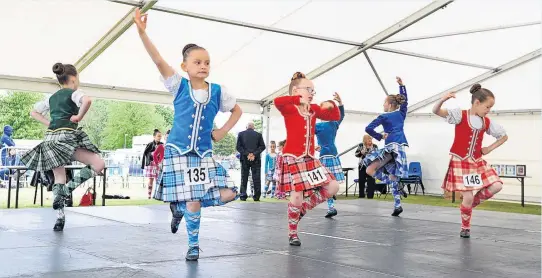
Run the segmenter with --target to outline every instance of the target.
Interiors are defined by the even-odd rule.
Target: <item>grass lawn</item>
[[[494,211],[502,212],[517,213],[539,215],[541,214],[541,205],[526,204],[523,208],[520,203],[516,203],[497,201],[491,201],[491,200],[483,203],[475,209]],[[402,199],[402,203],[415,204],[448,207],[459,207],[461,200],[456,199],[455,203],[452,203],[451,200],[447,200],[442,197],[436,196],[410,195],[408,197]],[[393,202],[393,196],[389,193],[385,200],[383,195],[379,198],[375,197],[374,200]],[[351,197],[337,196],[338,200],[356,199],[359,197]]]
[[[477,209],[504,212],[540,215],[541,213],[541,205],[526,204],[523,208],[519,203],[515,203],[496,201],[487,201],[480,205]],[[435,196],[409,195],[408,198],[403,198],[402,203],[449,207],[458,207],[461,201],[456,199],[456,203],[452,203],[451,200],[447,200],[441,197]],[[163,204],[163,202],[154,200],[142,199],[131,199],[127,200],[109,199],[105,201],[107,206],[140,205],[150,205]],[[270,198],[260,198],[261,202],[267,202],[271,203],[280,202],[285,202],[287,201]],[[20,208],[36,208],[41,206],[25,202],[19,205]],[[393,199],[392,195],[388,195],[384,200],[384,196],[373,200],[391,202]],[[337,196],[338,200],[356,200],[358,196],[351,196],[347,198],[343,196]],[[51,207],[50,199],[44,203],[44,207]],[[6,203],[0,203],[0,208],[6,208]],[[99,207],[101,204],[101,199],[97,199],[96,203]],[[254,201],[249,198],[246,203],[254,203]],[[78,200],[75,200],[74,206],[78,206]],[[240,202],[238,199],[236,202]]]

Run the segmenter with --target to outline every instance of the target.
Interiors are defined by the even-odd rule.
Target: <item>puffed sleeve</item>
[[[165,79],[161,76],[160,78],[164,85],[167,90],[174,96],[176,96],[179,91],[180,88],[181,90],[181,86],[186,86],[188,81],[184,78],[177,72],[176,71],[173,75]]]
[[[49,97],[47,97],[47,98],[41,101],[36,103],[33,108],[34,110],[35,111],[43,115],[44,115],[48,112],[49,112],[50,107],[49,104]]]
[[[455,108],[451,109],[448,109],[448,116],[446,117],[446,121],[450,124],[456,124],[456,125],[460,123],[462,118],[462,110],[459,108]]]
[[[499,124],[492,121],[491,120],[489,128],[486,131],[487,134],[497,139],[499,139],[507,134],[504,128],[500,125]]]
[[[226,87],[221,85],[221,96],[220,111],[223,112],[228,112],[232,110],[235,107],[236,103],[236,98],[232,95],[229,94],[227,89]]]

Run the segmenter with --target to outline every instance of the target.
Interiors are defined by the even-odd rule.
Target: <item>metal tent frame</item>
[[[454,2],[453,0],[436,0],[384,30],[362,42],[357,42],[298,32],[195,13],[156,5],[160,1],[107,0],[111,2],[132,6],[129,12],[123,17],[92,47],[75,62],[76,67],[81,72],[89,65],[133,24],[132,16],[136,7],[141,8],[143,12],[151,10],[254,29],[286,35],[353,46],[351,49],[308,73],[307,78],[316,78],[358,55],[363,53],[382,88],[384,93],[388,93],[378,74],[377,70],[366,51],[370,49],[459,65],[478,68],[488,70],[483,74],[475,77],[450,88],[450,89],[409,106],[409,112],[411,116],[430,116],[426,113],[411,113],[436,102],[445,92],[462,90],[474,83],[489,79],[540,57],[542,53],[542,49],[537,49],[530,53],[497,67],[477,64],[393,49],[381,45],[409,41],[413,41],[454,36],[530,26],[535,25],[541,25],[540,21],[498,26],[400,39],[389,39],[394,35]],[[159,91],[94,84],[81,84],[81,88],[85,90],[88,95],[100,98],[171,105],[171,95],[164,91]],[[31,91],[48,93],[57,89],[58,85],[54,79],[4,75],[0,75],[0,88]],[[253,100],[237,99],[244,112],[258,114],[264,118],[266,142],[269,138],[269,127],[270,113],[273,99],[287,93],[288,86],[284,86],[260,100]],[[540,110],[519,110],[501,112],[503,113],[540,113]],[[347,111],[347,114],[372,115],[377,113],[359,111]]]

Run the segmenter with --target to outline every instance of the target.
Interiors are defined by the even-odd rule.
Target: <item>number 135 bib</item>
[[[211,181],[209,175],[209,169],[206,167],[191,167],[193,168],[188,168],[184,170],[184,181],[186,185],[190,186],[192,185],[207,184],[211,183]]]

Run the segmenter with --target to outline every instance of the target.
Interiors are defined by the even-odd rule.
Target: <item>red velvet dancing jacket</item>
[[[470,157],[476,161],[482,157],[482,145],[484,134],[490,127],[490,121],[488,117],[484,117],[483,122],[483,127],[479,130],[473,128],[470,123],[470,116],[467,110],[463,110],[462,115],[461,122],[455,126],[455,136],[453,144],[450,150],[450,153],[464,160]]]
[[[283,155],[288,155],[297,157],[314,156],[315,148],[314,140],[315,130],[316,118],[327,121],[336,121],[340,120],[340,111],[333,101],[330,101],[333,105],[332,109],[322,109],[319,105],[311,104],[309,113],[310,115],[303,116],[298,107],[300,104],[301,96],[283,96],[275,99],[274,103],[277,109],[280,111],[284,118],[287,133],[286,144],[283,149]]]

